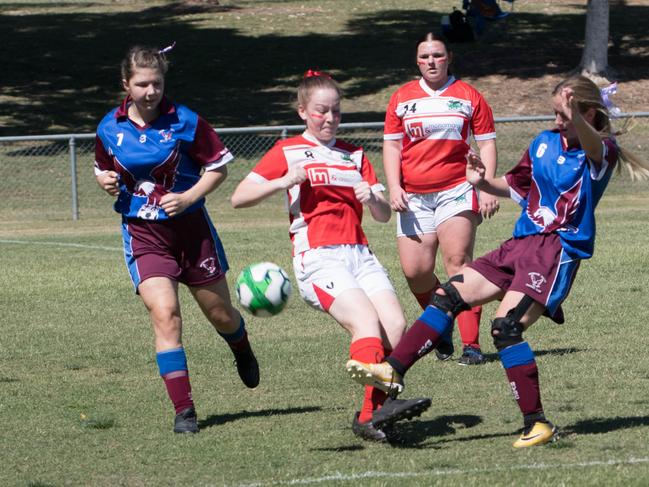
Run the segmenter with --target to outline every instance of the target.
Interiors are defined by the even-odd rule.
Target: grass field
[[[252,392],[239,383],[230,353],[205,322],[189,295],[183,290],[184,336],[202,432],[197,437],[178,437],[171,432],[172,411],[157,372],[150,328],[143,306],[133,294],[119,248],[118,220],[109,209],[109,197],[99,196],[104,205],[93,210],[95,218],[80,221],[6,222],[0,230],[1,305],[0,408],[4,422],[0,437],[3,453],[0,485],[100,485],[104,486],[175,485],[415,485],[443,483],[447,485],[647,485],[649,481],[649,414],[646,401],[649,373],[644,336],[648,316],[644,302],[649,280],[646,271],[649,253],[646,241],[649,201],[645,183],[630,183],[624,176],[616,178],[600,206],[596,257],[583,265],[566,306],[569,321],[562,327],[543,320],[526,335],[537,353],[546,412],[562,428],[563,437],[556,445],[515,452],[510,445],[520,426],[519,414],[483,322],[482,343],[490,361],[485,366],[467,368],[426,358],[409,373],[407,395],[433,397],[433,407],[417,420],[402,424],[403,442],[391,446],[366,443],[353,437],[349,428],[362,389],[347,379],[344,369],[349,339],[329,318],[312,310],[294,295],[286,311],[273,319],[248,318],[249,332],[262,366],[262,384]],[[222,236],[231,263],[230,284],[244,265],[268,259],[290,270],[289,246],[281,197],[249,210],[231,210],[225,192],[217,192],[210,200],[210,210]],[[410,322],[418,313],[398,268],[392,225],[368,223],[366,227],[374,250],[391,273]],[[483,253],[508,236],[517,213],[513,203],[504,202],[503,211],[480,228],[476,253]],[[233,165],[232,181],[244,175]]]
[[[522,424],[490,338],[487,318],[495,306],[486,306],[480,337],[489,362],[481,367],[463,367],[426,357],[408,374],[406,396],[432,396],[433,406],[418,419],[401,425],[402,441],[392,445],[371,444],[354,438],[349,427],[363,391],[345,376],[348,338],[334,322],[293,296],[286,311],[271,320],[247,317],[249,333],[262,368],[260,387],[249,391],[239,381],[229,350],[211,329],[185,289],[181,290],[185,341],[201,433],[190,438],[171,433],[173,412],[158,374],[151,331],[143,305],[133,293],[120,250],[119,219],[93,181],[91,146],[84,146],[79,155],[80,221],[70,221],[68,159],[46,155],[60,150],[51,143],[0,145],[0,413],[5,423],[0,432],[0,486],[270,486],[293,485],[379,486],[649,485],[649,362],[645,337],[647,324],[649,185],[616,175],[598,209],[598,237],[594,259],[583,263],[565,308],[568,320],[562,327],[543,319],[525,335],[537,354],[545,412],[563,431],[559,443],[517,452],[510,447]],[[388,0],[326,0],[224,1],[211,11],[199,2],[39,1],[0,2],[0,52],[4,65],[0,94],[0,134],[92,131],[100,117],[119,97],[115,63],[134,40],[158,44],[179,41],[168,86],[218,126],[295,122],[290,101],[297,75],[308,65],[332,68],[346,90],[345,121],[379,121],[391,90],[412,73],[411,59],[404,56],[415,32],[434,25],[460,1]],[[460,46],[460,72],[493,95],[504,92],[496,116],[546,113],[529,107],[578,61],[585,0],[519,1],[502,37],[493,28],[481,44]],[[208,207],[229,255],[231,286],[244,265],[268,259],[291,271],[286,217],[280,196],[252,209],[234,211],[226,200],[255,159],[238,157],[224,186],[209,198]],[[619,67],[630,87],[647,80],[647,33],[643,19],[649,3],[639,0],[612,0],[612,64]],[[418,316],[418,306],[406,290],[395,248],[394,221],[382,226],[367,219],[365,227],[373,249],[390,273],[410,322]],[[513,124],[499,129],[500,173],[514,161],[543,124]],[[475,254],[482,254],[510,235],[518,209],[505,200],[500,213],[479,228]],[[648,119],[641,119],[633,134],[621,140],[643,156],[649,143]],[[366,144],[380,175],[379,136]],[[622,107],[627,111],[646,110],[647,98],[638,96]],[[239,63],[246,61],[255,68],[244,77]]]

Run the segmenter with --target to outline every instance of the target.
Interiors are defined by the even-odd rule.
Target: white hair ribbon
[[[175,40],[172,44],[164,48],[159,50],[159,54],[164,54],[173,50],[176,45],[176,44]]]

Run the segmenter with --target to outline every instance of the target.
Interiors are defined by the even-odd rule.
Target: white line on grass
[[[529,464],[505,466],[496,466],[488,468],[454,469],[439,469],[416,472],[389,472],[371,471],[354,474],[345,474],[338,472],[328,476],[267,482],[258,482],[239,484],[239,487],[259,487],[277,485],[302,485],[315,484],[334,481],[351,481],[367,479],[387,478],[401,478],[434,477],[456,475],[475,474],[504,471],[535,470],[546,470],[562,468],[585,468],[605,466],[631,465],[649,463],[649,458],[631,458],[624,460],[616,460],[581,462],[566,464]]]
[[[5,244],[17,244],[40,245],[45,245],[63,247],[68,247],[98,250],[121,251],[124,249],[117,247],[111,247],[94,245],[80,244],[76,243],[58,242],[37,241],[17,240],[12,240],[0,239],[0,243]]]

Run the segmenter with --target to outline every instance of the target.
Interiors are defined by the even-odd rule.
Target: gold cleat
[[[399,393],[403,390],[404,386],[402,377],[393,368],[388,362],[377,363],[365,363],[352,359],[347,362],[346,368],[350,377],[355,381],[363,385],[367,385],[375,387],[389,394],[394,393]]]
[[[558,437],[557,428],[552,423],[537,421],[530,428],[526,428],[518,439],[513,444],[513,448],[522,448],[545,444],[547,443],[556,441]]]

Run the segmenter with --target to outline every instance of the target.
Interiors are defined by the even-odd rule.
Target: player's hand
[[[480,156],[472,150],[470,150],[466,157],[467,161],[466,170],[466,178],[468,182],[474,186],[478,186],[484,179],[485,175],[485,167],[481,160]]]
[[[307,180],[307,175],[304,167],[297,165],[293,165],[289,170],[286,175],[281,178],[281,184],[283,189],[289,189],[295,185],[300,184]]]
[[[362,181],[353,187],[355,194],[358,201],[364,204],[370,205],[376,201],[376,198],[374,194],[371,190],[370,184],[366,181]]]
[[[479,196],[479,208],[481,215],[485,218],[490,218],[498,212],[499,208],[499,201],[497,197],[488,193],[481,192]]]
[[[160,200],[160,205],[164,210],[168,216],[173,217],[181,213],[189,207],[193,202],[183,193],[166,193]]]
[[[100,187],[105,191],[112,196],[118,195],[120,191],[119,188],[119,175],[114,171],[106,171],[96,176],[96,179]]]
[[[408,210],[408,203],[409,201],[407,193],[404,189],[399,186],[389,190],[390,196],[390,206],[393,211],[398,212],[404,212]]]
[[[579,113],[578,105],[576,100],[574,96],[574,92],[572,88],[564,87],[561,91],[560,95],[561,97],[562,110],[564,114],[569,121],[572,121],[574,115]]]

